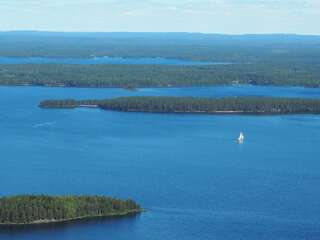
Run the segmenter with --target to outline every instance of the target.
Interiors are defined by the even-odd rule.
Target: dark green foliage
[[[315,87],[320,87],[320,36],[272,35],[245,35],[241,36],[206,34],[160,33],[65,33],[13,32],[11,33],[0,33],[0,56],[12,56],[77,57],[109,56],[114,57],[160,57],[219,62],[231,62],[236,64],[230,65],[202,66],[181,66],[101,65],[97,66],[67,65],[0,65],[0,85],[32,85],[47,86],[90,87],[154,87],[207,85],[239,83],[265,85],[289,85]]]
[[[108,110],[142,112],[184,113],[245,113],[278,114],[294,114],[305,113],[320,114],[320,100],[287,98],[272,98],[244,97],[224,98],[220,99],[204,98],[180,97],[123,97],[119,98],[102,100],[83,100],[79,101],[73,100],[47,100],[40,103],[40,107],[47,108],[66,108],[84,106],[96,106]]]
[[[108,197],[94,196],[77,196],[55,197],[41,195],[39,196],[28,195],[24,196],[4,197],[0,198],[0,224],[20,224],[37,223],[55,221],[60,221],[81,218],[94,217],[111,216],[124,215],[141,211],[140,206],[131,200],[120,200]]]
[[[36,65],[0,65],[0,85],[24,85],[47,86],[86,87],[121,87],[125,88],[148,87],[190,86],[232,84],[237,83],[244,84],[267,85],[286,85],[316,87],[320,86],[320,64],[308,64],[304,63],[288,65],[264,64],[255,64],[250,64],[221,65],[213,66],[176,66],[154,65],[56,65],[52,64]]]
[[[158,57],[177,58],[208,61],[256,62],[265,62],[270,60],[278,62],[299,61],[317,61],[320,53],[320,36],[289,35],[283,34],[259,35],[232,35],[210,34],[186,33],[61,33],[39,32],[0,32],[0,56],[24,56],[67,57],[90,57],[94,56],[127,57]]]

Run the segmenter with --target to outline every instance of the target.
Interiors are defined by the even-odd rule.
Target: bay
[[[320,191],[319,187],[320,181],[320,116],[313,115],[259,116],[224,116],[173,114],[152,114],[111,112],[95,109],[55,110],[38,108],[39,101],[50,98],[75,98],[79,99],[142,95],[155,96],[167,95],[174,96],[222,97],[227,96],[275,96],[320,98],[320,89],[244,86],[189,88],[155,88],[132,91],[121,89],[96,89],[21,87],[0,87],[0,195],[33,194],[94,194],[109,195],[121,198],[134,198],[148,211],[135,217],[13,229],[0,229],[0,240],[75,239],[112,239],[116,240],[139,239],[213,239],[224,240],[245,239],[286,240],[317,239],[320,235]],[[238,145],[236,139],[242,130],[247,138],[243,145]]]

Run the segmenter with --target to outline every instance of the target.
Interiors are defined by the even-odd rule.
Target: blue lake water
[[[180,59],[162,58],[133,58],[111,57],[103,57],[81,58],[60,58],[38,57],[0,57],[0,64],[83,64],[87,65],[98,64],[147,64],[170,65],[227,65],[232,64],[227,62],[211,62],[193,61]]]
[[[206,239],[229,240],[241,239],[250,240],[317,240],[320,236],[320,147],[320,116],[311,115],[261,116],[234,116],[126,113],[105,111],[94,109],[46,110],[36,107],[40,100],[48,98],[101,98],[136,95],[159,95],[215,97],[243,95],[302,97],[320,98],[320,89],[239,86],[233,87],[156,89],[141,89],[134,91],[119,89],[90,89],[23,87],[0,87],[0,154],[0,196],[29,193],[64,194],[100,194],[126,198],[131,197],[143,205],[148,211],[136,217],[41,227],[14,229],[0,229],[0,240],[71,240],[103,239],[122,240],[148,239],[157,240],[169,239],[200,240]],[[242,129],[245,133],[246,139],[245,144],[240,145],[235,141]]]

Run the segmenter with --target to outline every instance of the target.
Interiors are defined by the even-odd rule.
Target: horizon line
[[[301,36],[319,36],[320,38],[320,34],[297,33],[282,32],[262,33],[230,33],[208,32],[198,32],[190,31],[192,32],[184,31],[167,31],[169,32],[163,31],[76,31],[44,30],[34,30],[28,29],[26,30],[0,30],[0,33],[72,33],[86,33],[91,34],[89,33],[97,34],[120,33],[150,34],[154,33],[163,34],[192,34],[213,35],[218,35],[233,36],[264,35],[282,35]]]

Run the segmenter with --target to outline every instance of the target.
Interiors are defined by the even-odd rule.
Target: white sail
[[[240,135],[238,139],[239,143],[241,143],[241,145],[244,141],[244,136],[243,132],[240,132]]]

